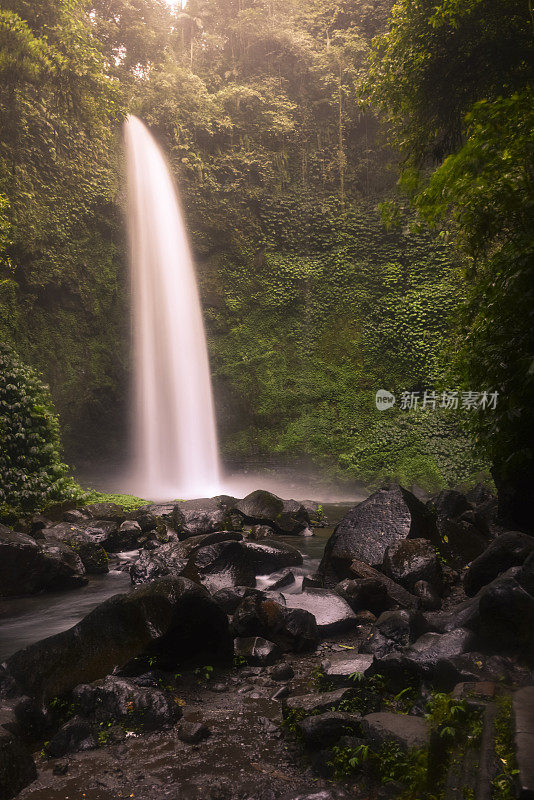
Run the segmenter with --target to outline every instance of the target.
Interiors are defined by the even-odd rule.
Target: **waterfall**
[[[134,384],[133,441],[134,472],[131,482],[133,491],[142,497],[155,500],[209,496],[219,492],[219,462],[213,400],[205,333],[193,262],[178,196],[162,152],[144,124],[137,117],[129,116],[125,125],[128,172],[128,223],[130,243]]]

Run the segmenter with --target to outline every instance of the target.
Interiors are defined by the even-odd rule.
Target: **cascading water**
[[[162,152],[144,124],[137,117],[129,116],[124,127],[128,161],[129,224],[134,361],[135,401],[133,428],[135,461],[132,490],[143,497],[156,500],[208,496],[219,492],[219,463],[215,419],[207,347],[194,267],[178,197]]]

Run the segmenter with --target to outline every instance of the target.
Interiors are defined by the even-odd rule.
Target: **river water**
[[[107,575],[91,576],[89,582],[85,587],[63,592],[51,592],[20,598],[0,598],[0,662],[24,646],[67,629],[78,622],[100,603],[112,596],[129,591],[131,587],[129,572],[112,568]],[[283,589],[284,593],[300,592],[304,575],[310,575],[316,572],[326,543],[335,525],[353,504],[337,503],[324,506],[330,524],[326,527],[314,529],[315,535],[310,537],[286,536],[276,536],[277,539],[298,548],[302,553],[304,561],[302,566],[290,569],[295,576],[295,583]],[[257,576],[257,589],[267,589],[284,570],[268,576]],[[139,551],[119,554],[119,562],[130,562],[136,559]]]

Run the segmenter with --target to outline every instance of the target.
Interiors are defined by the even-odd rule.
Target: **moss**
[[[135,510],[147,504],[147,501],[141,498],[132,495],[124,494],[102,493],[94,490],[90,490],[84,495],[83,504],[88,504],[106,502],[112,502],[122,507],[126,512]]]

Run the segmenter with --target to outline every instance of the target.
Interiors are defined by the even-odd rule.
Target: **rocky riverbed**
[[[325,527],[324,510],[316,504],[282,500],[266,492],[253,492],[243,500],[227,497],[151,506],[127,513],[113,503],[56,510],[0,532],[0,589],[5,598],[37,591],[44,602],[62,589],[65,600],[85,590],[79,585],[111,569],[131,582],[130,590],[106,599],[69,628],[9,654],[0,671],[0,798],[157,798],[165,796],[195,800],[276,800],[411,797],[513,797],[517,780],[529,783],[519,756],[511,751],[513,693],[530,690],[534,649],[534,539],[527,532],[507,531],[497,523],[495,499],[481,486],[467,495],[447,490],[425,503],[395,484],[378,491],[346,512],[333,531]],[[454,794],[460,782],[468,794]],[[322,531],[326,545],[320,561]]]

